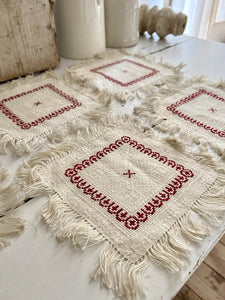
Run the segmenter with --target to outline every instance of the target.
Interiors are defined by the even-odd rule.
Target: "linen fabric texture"
[[[174,66],[162,61],[157,61],[153,56],[145,56],[141,54],[132,54],[124,50],[122,51],[118,51],[99,56],[87,62],[75,65],[68,68],[64,78],[70,85],[74,86],[74,88],[83,90],[85,94],[88,94],[97,99],[103,99],[105,98],[111,101],[115,99],[123,103],[136,98],[142,100],[148,95],[158,91],[162,87],[167,87],[178,82],[181,78],[181,73],[180,71],[184,64],[179,64],[178,66]]]
[[[145,101],[141,106],[134,109],[135,113],[140,116],[147,116],[152,124],[156,125],[156,128],[162,131],[175,135],[180,138],[186,143],[188,139],[190,145],[195,143],[202,147],[204,147],[209,154],[210,148],[214,149],[218,154],[224,158],[225,140],[225,121],[224,117],[225,109],[225,86],[224,82],[213,84],[203,80],[202,82],[196,83],[194,79],[191,85],[184,83],[182,88],[172,95],[161,94],[157,94],[145,100]]]
[[[150,259],[172,271],[177,271],[181,269],[190,249],[186,240],[198,241],[208,234],[210,226],[203,220],[202,216],[210,222],[223,214],[225,209],[224,192],[224,172],[213,169],[211,164],[201,165],[165,142],[156,138],[152,130],[142,127],[138,122],[127,117],[107,122],[106,126],[94,127],[76,139],[76,143],[69,141],[48,153],[35,157],[20,169],[18,180],[22,177],[21,185],[27,196],[35,196],[47,193],[50,197],[43,214],[45,221],[60,239],[69,238],[74,245],[80,248],[85,248],[87,244],[106,243],[100,254],[100,261],[94,273],[94,277],[99,277],[106,286],[113,289],[119,296],[125,296],[129,299],[142,299],[144,289],[141,276]],[[26,188],[29,183],[30,189]]]
[[[61,80],[55,79],[47,75],[36,78],[28,77],[24,79],[20,79],[3,87],[1,91],[0,110],[0,149],[2,153],[6,152],[9,145],[19,156],[26,152],[31,152],[50,142],[60,142],[64,136],[73,129],[79,128],[80,123],[84,126],[87,113],[100,107],[96,103],[89,98],[75,91],[69,87]],[[81,117],[84,122],[80,122]]]

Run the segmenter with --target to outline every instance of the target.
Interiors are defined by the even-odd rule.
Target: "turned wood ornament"
[[[139,32],[142,36],[146,30],[151,36],[155,32],[162,40],[166,35],[170,34],[177,35],[182,35],[185,29],[187,21],[187,16],[182,13],[175,13],[172,9],[168,7],[160,9],[156,6],[149,9],[148,5],[144,4],[140,6],[139,27]]]

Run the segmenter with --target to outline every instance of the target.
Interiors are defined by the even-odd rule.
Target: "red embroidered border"
[[[107,79],[115,83],[124,87],[126,87],[130,85],[132,85],[138,82],[146,79],[150,77],[155,75],[160,72],[160,71],[153,68],[149,67],[137,62],[128,59],[124,59],[117,61],[97,68],[96,68],[89,70],[92,72],[97,73],[103,76]],[[107,75],[102,72],[99,72],[99,70],[124,62],[125,61],[126,61],[139,66],[143,68],[147,69],[151,71],[151,73],[126,83],[124,83],[112,77]]]
[[[82,189],[84,194],[88,195],[93,201],[98,201],[99,205],[106,209],[111,214],[115,214],[116,219],[121,222],[129,229],[135,230],[139,227],[141,222],[145,222],[148,218],[149,215],[153,215],[156,209],[162,206],[164,201],[168,201],[172,195],[176,194],[177,190],[181,188],[185,182],[187,182],[189,178],[194,176],[193,172],[188,169],[184,169],[184,165],[177,164],[174,160],[169,160],[166,156],[162,156],[157,152],[153,152],[152,149],[148,148],[127,136],[123,136],[123,137],[102,150],[93,155],[88,159],[83,160],[81,164],[77,164],[72,168],[67,169],[65,172],[65,176],[69,177],[72,184],[75,184],[78,189]],[[144,154],[149,156],[170,167],[178,171],[179,175],[174,178],[166,187],[153,198],[145,204],[143,208],[142,208],[133,215],[131,215],[121,207],[99,191],[93,187],[81,177],[79,173],[82,169],[86,169],[87,167],[101,159],[105,156],[122,146],[123,144],[127,144]]]
[[[58,89],[53,85],[51,84],[45,84],[45,85],[37,87],[32,90],[30,90],[2,100],[0,102],[0,109],[2,112],[4,114],[15,123],[22,129],[28,129],[32,126],[37,126],[38,124],[50,119],[54,117],[57,117],[58,115],[75,108],[82,105],[83,104],[77,101],[77,100]],[[18,98],[41,90],[45,88],[49,88],[50,89],[65,99],[73,103],[69,105],[61,108],[49,114],[31,122],[25,122],[9,109],[7,107],[4,103]]]
[[[206,90],[200,89],[199,91],[192,94],[186,97],[167,107],[167,110],[172,112],[173,114],[177,115],[185,120],[197,125],[198,127],[202,127],[206,130],[208,130],[215,134],[219,135],[221,137],[225,137],[225,130],[221,131],[199,121],[183,113],[176,109],[176,108],[189,102],[201,95],[204,94],[219,100],[220,101],[225,102],[225,99],[211,92],[207,92]]]

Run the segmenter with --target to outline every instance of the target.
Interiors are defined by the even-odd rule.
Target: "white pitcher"
[[[55,4],[54,11],[56,27],[58,50],[60,55],[68,58],[77,59],[85,59],[90,58],[97,54],[105,51],[105,34],[104,11],[104,0],[57,0]]]
[[[105,0],[105,15],[106,37],[106,43],[107,47],[117,48],[126,47],[132,46],[138,43],[139,37],[139,0]]]

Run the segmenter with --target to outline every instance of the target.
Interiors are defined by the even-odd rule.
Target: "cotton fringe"
[[[189,256],[191,251],[190,242],[198,242],[208,235],[212,226],[218,224],[225,211],[225,172],[223,168],[209,157],[199,155],[193,159],[207,164],[218,172],[218,177],[211,185],[195,202],[148,251],[141,259],[135,262],[125,258],[96,228],[81,216],[53,190],[45,184],[44,180],[41,176],[40,169],[46,166],[53,160],[63,156],[83,144],[89,143],[91,139],[96,139],[99,134],[103,134],[110,127],[121,126],[125,123],[133,126],[140,130],[140,135],[147,136],[153,136],[153,130],[142,127],[139,121],[128,116],[117,118],[108,116],[106,119],[102,120],[102,125],[109,125],[104,127],[98,126],[84,130],[77,136],[76,141],[70,140],[59,146],[52,147],[51,152],[41,153],[37,154],[28,162],[21,167],[18,174],[16,184],[18,189],[23,191],[25,197],[36,197],[44,193],[49,196],[49,200],[43,211],[43,217],[45,221],[59,240],[68,240],[76,247],[83,250],[89,245],[104,244],[101,250],[99,261],[93,273],[93,279],[99,278],[102,283],[105,287],[113,290],[121,299],[136,300],[144,300],[145,289],[142,276],[150,261],[152,261],[172,272],[176,272],[181,270]],[[170,140],[171,147],[177,147],[175,140]]]
[[[49,146],[50,145],[58,144],[62,142],[65,136],[74,132],[75,132],[85,125],[85,121],[81,122],[76,120],[70,120],[59,125],[50,130],[43,132],[42,134],[36,135],[31,138],[16,139],[10,135],[11,134],[0,129],[0,154],[7,154],[9,147],[19,156],[21,156],[26,153],[34,152],[41,149],[45,145]]]
[[[215,156],[220,156],[225,161],[225,148],[224,143],[220,143],[219,140],[212,137],[212,139],[208,140],[203,136],[199,136],[197,132],[193,131],[189,135],[178,123],[171,121],[173,120],[168,120],[163,117],[159,117],[158,114],[159,111],[164,99],[178,92],[183,89],[193,86],[195,84],[202,84],[206,85],[210,88],[218,89],[224,92],[225,90],[225,81],[221,80],[220,82],[214,83],[207,81],[204,76],[197,76],[199,77],[194,77],[184,82],[174,86],[170,86],[170,89],[163,88],[157,93],[147,98],[143,102],[140,106],[134,108],[134,114],[140,117],[146,117],[154,127],[156,129],[171,136],[176,136],[176,138],[182,139],[187,145],[187,139],[189,145],[193,144],[197,145],[202,153],[205,152],[205,155],[209,155],[210,152],[214,152]]]
[[[165,87],[162,87],[158,93],[154,93],[149,97],[144,100],[141,105],[134,108],[134,113],[139,116],[143,116],[150,117],[153,116],[151,115],[158,112],[158,108],[160,104],[160,101],[163,102],[163,99],[172,95],[178,93],[182,90],[191,86],[197,83],[202,83],[206,81],[206,77],[204,75],[200,75],[200,76],[193,77],[184,81],[185,82],[175,83],[170,85],[169,88]],[[220,83],[216,85],[216,86],[220,86]]]
[[[73,245],[82,250],[86,248],[87,244],[92,246],[100,243],[104,241],[104,238],[92,227],[75,212],[70,206],[63,202],[59,195],[55,194],[49,199],[49,201],[43,211],[43,217],[48,225],[55,234],[59,241],[61,241],[65,239],[69,239]]]
[[[0,250],[5,247],[9,245],[10,245],[10,238],[14,237],[21,233],[24,230],[26,223],[24,220],[18,217],[7,215],[5,216],[0,218]]]
[[[21,156],[27,153],[35,152],[41,149],[44,145],[48,145],[47,146],[61,143],[67,135],[76,133],[81,128],[86,126],[88,121],[97,120],[104,114],[105,108],[109,105],[110,101],[108,101],[106,97],[100,101],[93,101],[101,104],[101,109],[97,108],[94,109],[90,112],[85,113],[82,118],[82,120],[76,120],[72,119],[60,124],[52,129],[31,137],[25,138],[15,138],[7,131],[0,129],[0,154],[7,154],[10,147],[16,155]],[[30,75],[24,78],[20,78],[6,83],[0,87],[0,93],[29,83],[34,83],[41,82],[46,79],[51,78],[58,80],[64,80],[58,77],[53,71],[47,71],[43,74],[38,76],[39,77]],[[73,88],[68,82],[64,81],[65,85],[73,89]]]
[[[64,81],[77,90],[83,92],[93,98],[93,94],[98,102],[102,104],[109,104],[112,100],[116,100],[122,103],[133,100],[134,98],[143,99],[155,92],[162,87],[167,87],[167,89],[176,84],[182,79],[182,74],[181,69],[186,65],[182,63],[178,64],[180,65],[174,66],[162,60],[157,61],[154,56],[147,56],[141,53],[137,53],[133,54],[125,49],[120,49],[122,50],[111,51],[111,53],[103,54],[95,56],[95,58],[79,64],[68,67],[65,75],[64,76]],[[111,93],[103,91],[104,87],[101,82],[102,81],[97,81],[96,76],[94,79],[86,78],[85,75],[77,74],[80,68],[84,66],[89,66],[93,63],[101,60],[107,58],[117,58],[119,53],[119,55],[123,54],[127,56],[135,57],[140,58],[149,64],[154,63],[162,67],[164,67],[172,71],[174,73],[171,75],[163,75],[160,84],[158,81],[155,84],[153,89],[148,86],[143,87],[139,90],[127,94],[126,91],[122,92],[115,92]],[[121,56],[118,57],[121,58]]]
[[[17,195],[21,193],[16,190],[16,186],[14,186],[14,190],[10,185],[9,180],[10,176],[7,170],[2,168],[0,171],[0,250],[6,246],[10,245],[10,239],[23,231],[25,227],[26,223],[23,219],[16,216],[12,209],[19,205],[16,194]],[[24,193],[23,195],[22,197],[24,197]]]

